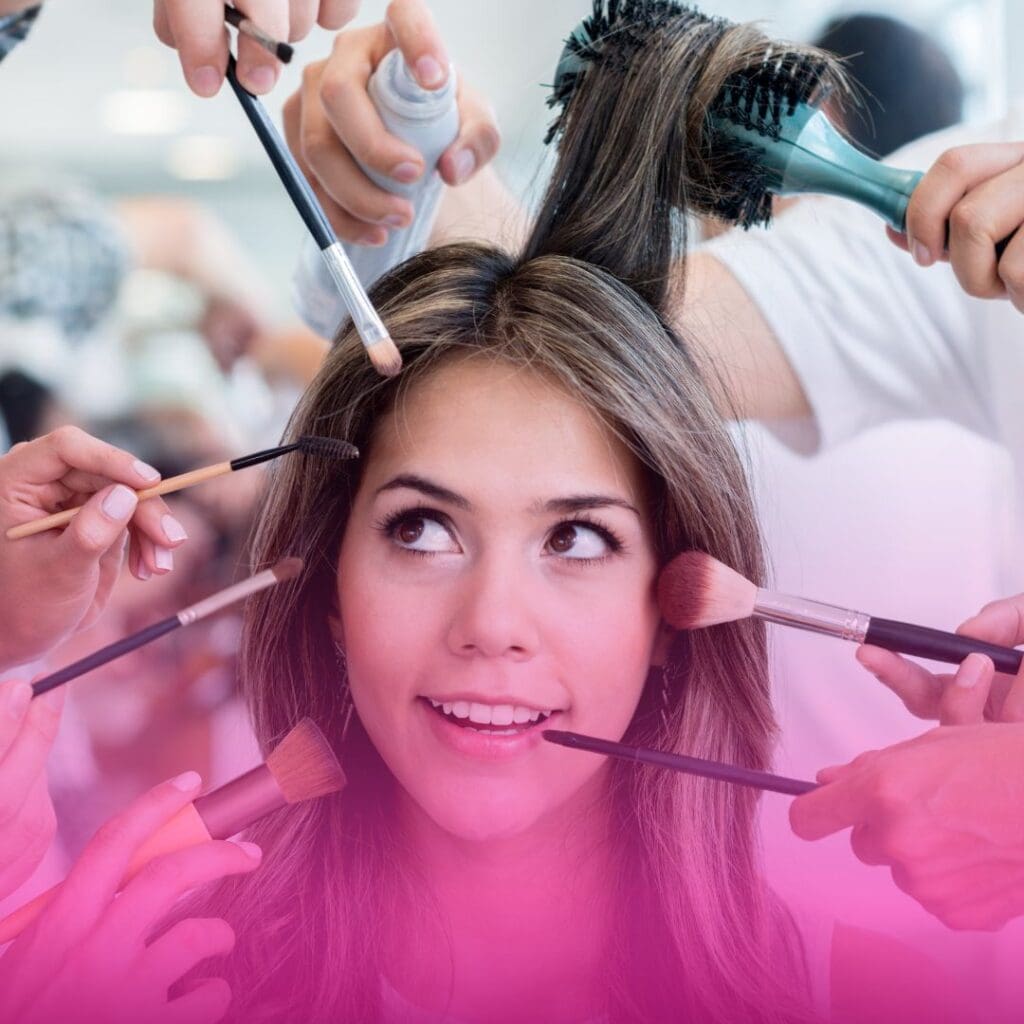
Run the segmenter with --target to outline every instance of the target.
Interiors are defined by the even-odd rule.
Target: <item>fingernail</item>
[[[955,681],[958,686],[967,689],[973,688],[979,681],[985,670],[985,659],[979,655],[971,654],[965,659],[955,677]]]
[[[142,580],[148,580],[152,577],[152,572],[142,559],[140,555],[137,568],[137,576]]]
[[[208,65],[204,65],[192,70],[189,76],[189,82],[195,92],[202,96],[207,97],[213,96],[219,89],[221,78],[220,72],[215,67]]]
[[[440,63],[433,56],[425,55],[417,60],[415,65],[417,77],[421,85],[431,89],[440,86],[444,79],[444,71]]]
[[[179,521],[169,514],[165,514],[161,520],[161,527],[164,534],[168,541],[175,543],[181,542],[187,539],[188,535],[186,530]]]
[[[474,153],[468,149],[463,149],[454,156],[453,161],[453,167],[456,184],[461,183],[467,179],[474,171],[476,164],[476,159]]]
[[[277,75],[274,70],[266,65],[259,65],[240,72],[239,77],[250,91],[256,93],[264,93],[270,90],[276,82]]]
[[[387,216],[383,219],[383,223],[392,228],[403,228],[406,224],[406,216],[399,214],[392,214]]]
[[[170,780],[171,785],[183,792],[191,792],[199,788],[201,781],[201,777],[197,771],[187,771]]]
[[[154,561],[157,569],[163,571],[169,571],[173,569],[173,553],[168,549],[158,545],[154,545]]]
[[[160,475],[155,468],[140,460],[135,460],[133,464],[133,469],[135,473],[143,479],[153,481],[159,479]]]
[[[125,520],[131,515],[137,504],[137,495],[124,485],[116,485],[102,501],[102,510],[111,520]]]
[[[419,164],[411,161],[404,161],[395,166],[391,172],[391,176],[396,180],[403,183],[411,183],[417,180],[421,173],[421,168]]]
[[[252,842],[237,840],[232,840],[235,844],[254,860],[261,861],[263,851],[260,846]]]
[[[912,251],[914,260],[922,267],[928,267],[934,262],[929,249],[921,243],[915,241],[912,245]]]
[[[14,718],[21,718],[31,699],[32,693],[30,685],[24,682],[17,682],[8,692],[6,700],[6,707],[9,714]]]

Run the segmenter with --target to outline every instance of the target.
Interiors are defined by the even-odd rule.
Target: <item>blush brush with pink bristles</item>
[[[898,653],[959,665],[970,653],[979,653],[991,659],[997,671],[1015,675],[1020,667],[1024,652],[961,635],[918,625],[872,616],[866,613],[763,589],[706,553],[690,551],[679,554],[662,569],[658,583],[658,599],[663,618],[676,629],[691,630],[752,617],[861,644],[869,644]]]

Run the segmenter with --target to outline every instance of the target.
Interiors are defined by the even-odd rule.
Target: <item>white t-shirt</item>
[[[809,448],[833,446],[879,424],[900,419],[945,418],[1010,448],[1019,466],[1024,459],[1024,401],[1020,398],[1024,372],[1024,317],[1007,301],[978,300],[965,295],[947,263],[922,268],[890,242],[877,215],[853,203],[828,197],[803,197],[766,229],[730,233],[701,246],[730,270],[764,314],[803,385],[816,422],[817,437]],[[1024,107],[1016,106],[1004,120],[988,126],[958,126],[914,142],[887,161],[901,167],[926,170],[945,149],[970,142],[1024,140]]]

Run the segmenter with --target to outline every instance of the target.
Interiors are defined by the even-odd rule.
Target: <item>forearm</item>
[[[510,252],[516,252],[522,248],[528,234],[528,217],[526,211],[501,180],[492,166],[488,166],[463,185],[453,188],[446,188],[430,235],[429,244],[434,247],[451,242],[473,240],[494,244]]]

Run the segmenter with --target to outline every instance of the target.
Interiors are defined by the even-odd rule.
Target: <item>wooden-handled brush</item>
[[[866,613],[761,589],[737,572],[705,553],[691,551],[680,554],[664,567],[658,580],[658,598],[662,616],[676,629],[691,630],[752,617],[861,644],[870,644],[895,652],[959,665],[971,652],[989,656],[998,672],[1017,674],[1024,652],[964,636],[923,626],[872,616]]]
[[[269,814],[289,804],[299,803],[340,791],[346,785],[346,777],[328,740],[311,719],[303,719],[288,733],[263,764],[222,786],[198,798],[184,808],[137,849],[122,879],[120,890],[147,864],[158,856],[214,839],[227,839]],[[60,882],[0,921],[0,945],[11,941],[33,922],[60,890]]]
[[[264,450],[187,472],[161,481],[157,484],[135,492],[139,501],[178,491],[220,476],[272,460],[289,453],[297,451],[305,455],[339,459],[349,459],[358,457],[359,453],[357,448],[345,441],[326,437],[302,436],[295,442]],[[80,510],[76,507],[57,512],[45,517],[9,528],[6,532],[7,539],[14,540],[35,535],[46,530],[66,525]]]
[[[33,698],[143,646],[180,627],[189,625],[213,615],[258,592],[294,578],[301,572],[304,563],[301,559],[292,557],[283,560],[276,565],[228,587],[184,609],[133,634],[112,643],[32,683]]]

